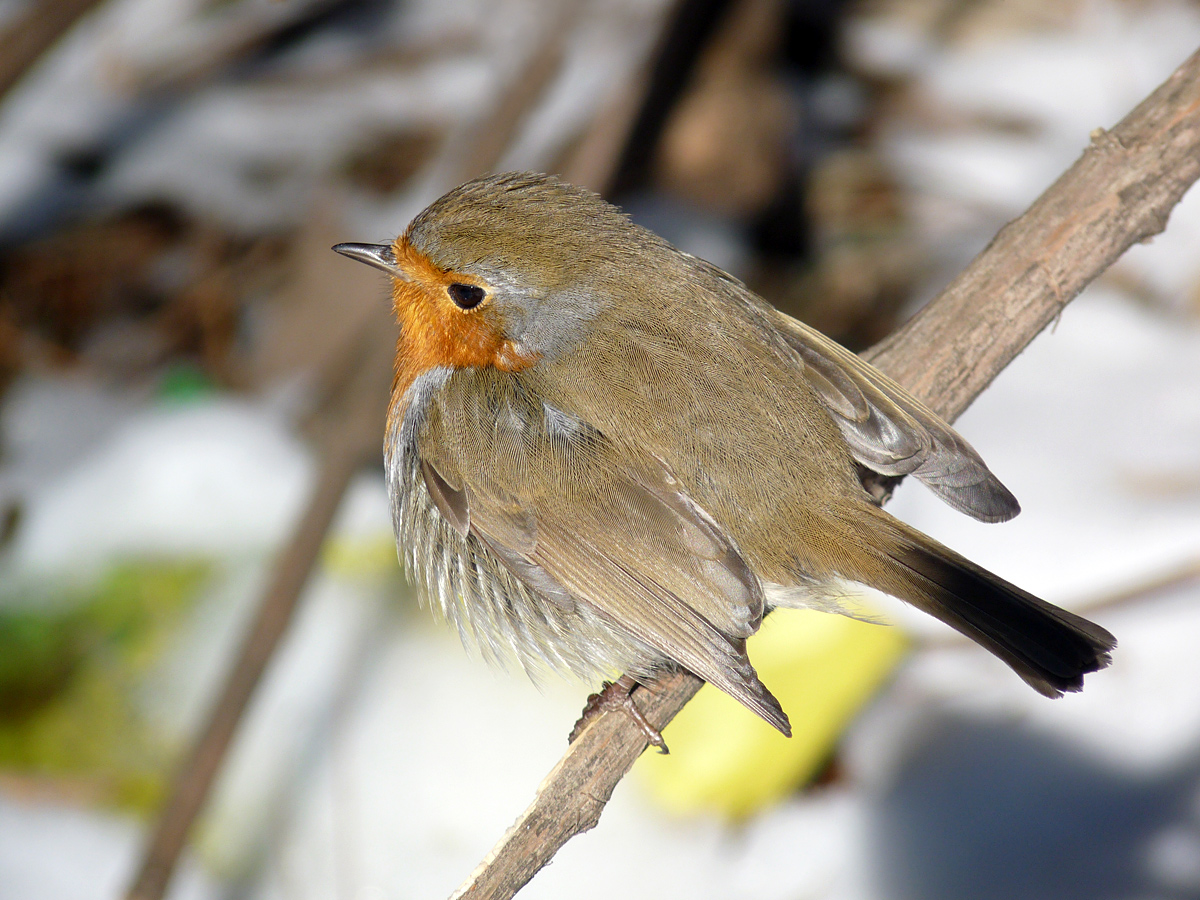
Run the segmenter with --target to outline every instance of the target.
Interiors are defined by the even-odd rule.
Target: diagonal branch
[[[1038,198],[1022,216],[1006,225],[959,276],[907,324],[864,355],[950,421],[955,420],[1005,366],[1091,282],[1131,246],[1164,231],[1171,211],[1200,174],[1200,51],[1184,62],[1166,81],[1111,130],[1095,129],[1081,158]]]
[[[1110,132],[1097,129],[1082,157],[1019,218],[1008,224],[970,266],[913,320],[866,355],[948,420],[954,420],[990,382],[1080,291],[1134,243],[1163,231],[1171,210],[1200,174],[1200,56],[1198,52]],[[541,869],[567,840],[595,825],[613,789],[647,745],[644,735],[628,715],[616,710],[595,717],[540,786],[535,799],[453,897],[509,899]],[[660,730],[694,695],[703,682],[682,671],[634,692],[647,719]]]
[[[32,5],[8,27],[0,33],[0,45],[6,49],[0,57],[0,98],[7,93],[75,23],[97,4],[97,0],[61,0],[55,4]]]

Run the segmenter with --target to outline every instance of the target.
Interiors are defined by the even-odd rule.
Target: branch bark
[[[990,382],[1080,291],[1132,245],[1164,230],[1171,209],[1200,174],[1200,52],[1196,53],[1111,131],[1096,130],[1083,156],[1020,217],[1007,225],[965,271],[905,326],[864,356],[903,384],[949,421],[953,421]],[[572,836],[594,827],[614,788],[648,744],[628,714],[614,710],[595,717],[539,787],[536,798],[455,894],[452,900],[501,900],[512,897]],[[681,671],[633,693],[648,720],[661,730],[692,697],[703,682]]]
[[[985,249],[934,301],[864,356],[952,422],[1065,306],[1132,245],[1164,231],[1170,212],[1200,174],[1200,53],[1193,55],[1112,130],[1096,129],[1081,158],[1035,201],[1022,216],[1005,226]]]
[[[204,803],[257,686],[295,612],[326,535],[344,493],[355,472],[378,453],[381,427],[387,402],[387,380],[379,377],[391,364],[393,340],[386,323],[369,333],[346,374],[346,387],[339,397],[342,403],[331,409],[321,424],[324,437],[322,460],[314,492],[286,547],[277,558],[266,591],[208,719],[172,783],[170,794],[145,848],[136,877],[128,891],[127,900],[158,900],[163,897],[192,825]]]
[[[47,50],[69,30],[76,22],[96,5],[97,0],[62,0],[52,4],[32,4],[27,12],[0,34],[0,45],[6,49],[0,57],[0,97],[4,97],[37,62]]]

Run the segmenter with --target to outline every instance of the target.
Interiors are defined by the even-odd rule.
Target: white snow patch
[[[981,524],[952,511],[917,483],[904,485],[888,510],[1002,576],[1054,602],[1085,608],[1088,600],[1200,556],[1200,479],[1195,476],[1200,430],[1200,324],[1153,314],[1099,288],[1090,290],[1066,309],[1060,322],[1043,333],[989,387],[955,425],[1018,498],[1024,511],[1013,521],[999,525]],[[904,622],[931,621],[917,614]]]
[[[215,398],[183,406],[157,404],[134,416],[98,442],[91,453],[63,475],[26,497],[25,516],[6,563],[19,576],[82,577],[114,557],[141,555],[236,555],[258,552],[279,542],[292,526],[303,502],[313,469],[309,454],[280,417],[264,407],[236,400]]]
[[[122,896],[130,881],[143,838],[135,822],[124,817],[41,801],[21,801],[0,793],[0,895],[15,900],[98,900]],[[224,896],[185,854],[166,897],[170,900],[209,900]]]

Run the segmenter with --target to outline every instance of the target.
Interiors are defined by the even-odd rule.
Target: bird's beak
[[[406,281],[412,280],[398,265],[395,259],[391,244],[345,243],[339,243],[331,248],[336,252],[381,270],[396,278]]]

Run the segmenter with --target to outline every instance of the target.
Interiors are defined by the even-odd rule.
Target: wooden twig
[[[1081,159],[1044,193],[1025,214],[1005,227],[965,271],[915,318],[867,355],[948,420],[954,420],[1009,362],[1089,283],[1131,245],[1162,230],[1172,207],[1200,174],[1200,56],[1197,52],[1111,132],[1097,131]],[[571,837],[594,826],[613,789],[647,745],[643,733],[627,714],[617,711],[597,715],[539,787],[535,799],[453,897],[500,900],[512,897]],[[661,729],[701,687],[699,678],[679,672],[634,693],[649,722]]]
[[[1099,596],[1081,602],[1076,606],[1091,610],[1121,606],[1136,601],[1145,600],[1169,590],[1200,579],[1200,556],[1166,570],[1160,571],[1134,582],[1126,584]]]
[[[57,40],[61,37],[86,13],[96,4],[98,0],[60,0],[54,3],[30,3],[26,12],[0,34],[0,47],[5,48],[0,55],[0,97],[6,94]]]
[[[1200,53],[1193,55],[1112,130],[1095,129],[1083,155],[1022,216],[1005,226],[982,253],[929,305],[864,356],[952,422],[989,383],[1087,285],[1132,245],[1163,231],[1171,211],[1200,174]]]
[[[127,895],[130,900],[157,900],[162,897],[193,822],[208,795],[238,725],[262,675],[288,625],[349,481],[363,464],[378,455],[389,383],[386,374],[391,364],[393,341],[389,328],[372,329],[340,398],[344,405],[331,415],[323,431],[328,435],[314,493],[287,546],[275,562],[269,585],[212,712],[172,785],[168,799],[144,853],[137,876]]]

